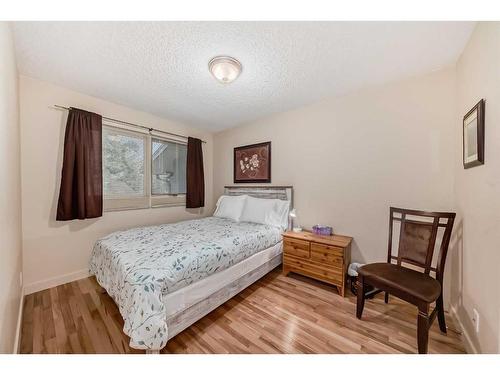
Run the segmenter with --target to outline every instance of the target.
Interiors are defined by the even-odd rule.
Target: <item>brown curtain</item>
[[[60,221],[93,218],[102,216],[103,199],[102,186],[102,116],[75,108],[70,108],[65,131],[64,151],[62,173],[56,220]]]
[[[187,153],[187,170],[186,181],[187,185],[186,200],[186,208],[195,208],[204,207],[205,190],[204,181],[203,156],[202,147],[202,141],[199,139],[190,137],[188,138]]]

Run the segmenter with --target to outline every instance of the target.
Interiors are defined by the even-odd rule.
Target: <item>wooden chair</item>
[[[386,263],[376,263],[364,265],[358,271],[357,292],[357,306],[356,317],[361,320],[365,299],[365,286],[370,285],[385,293],[385,303],[388,303],[389,293],[416,306],[418,310],[417,331],[419,353],[427,353],[428,343],[428,332],[437,314],[440,330],[446,334],[446,326],[444,313],[442,284],[446,258],[455,216],[455,213],[441,212],[427,212],[390,207],[388,254]],[[393,227],[395,222],[400,222],[399,241],[397,256],[392,255]],[[432,267],[432,263],[439,227],[444,228],[436,267]],[[429,316],[429,309],[432,302],[436,302],[436,306]],[[435,278],[430,276],[430,272],[435,273]]]

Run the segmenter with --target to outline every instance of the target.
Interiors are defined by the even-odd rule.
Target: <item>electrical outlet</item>
[[[474,324],[476,334],[477,333],[479,333],[479,315],[478,311],[474,308],[473,307],[473,312],[472,321]]]

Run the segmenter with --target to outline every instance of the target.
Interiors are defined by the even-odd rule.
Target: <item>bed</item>
[[[130,337],[130,346],[137,349],[144,349],[150,353],[156,353],[165,346],[168,340],[281,264],[282,260],[282,229],[272,225],[244,222],[218,217],[209,217],[170,224],[136,228],[113,233],[97,241],[94,246],[90,262],[90,272],[95,275],[98,282],[115,301],[124,320],[124,333]],[[234,196],[246,195],[251,197],[286,201],[288,208],[292,208],[292,187],[249,187],[225,186],[225,195]]]

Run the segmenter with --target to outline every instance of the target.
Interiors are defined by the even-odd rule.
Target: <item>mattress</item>
[[[129,345],[133,348],[159,350],[167,343],[168,333],[166,318],[171,313],[166,296],[234,266],[256,254],[281,242],[281,229],[266,225],[234,221],[222,218],[211,217],[170,224],[138,228],[117,232],[97,241],[93,249],[90,264],[90,271],[115,301],[124,320],[124,331],[131,339]]]

